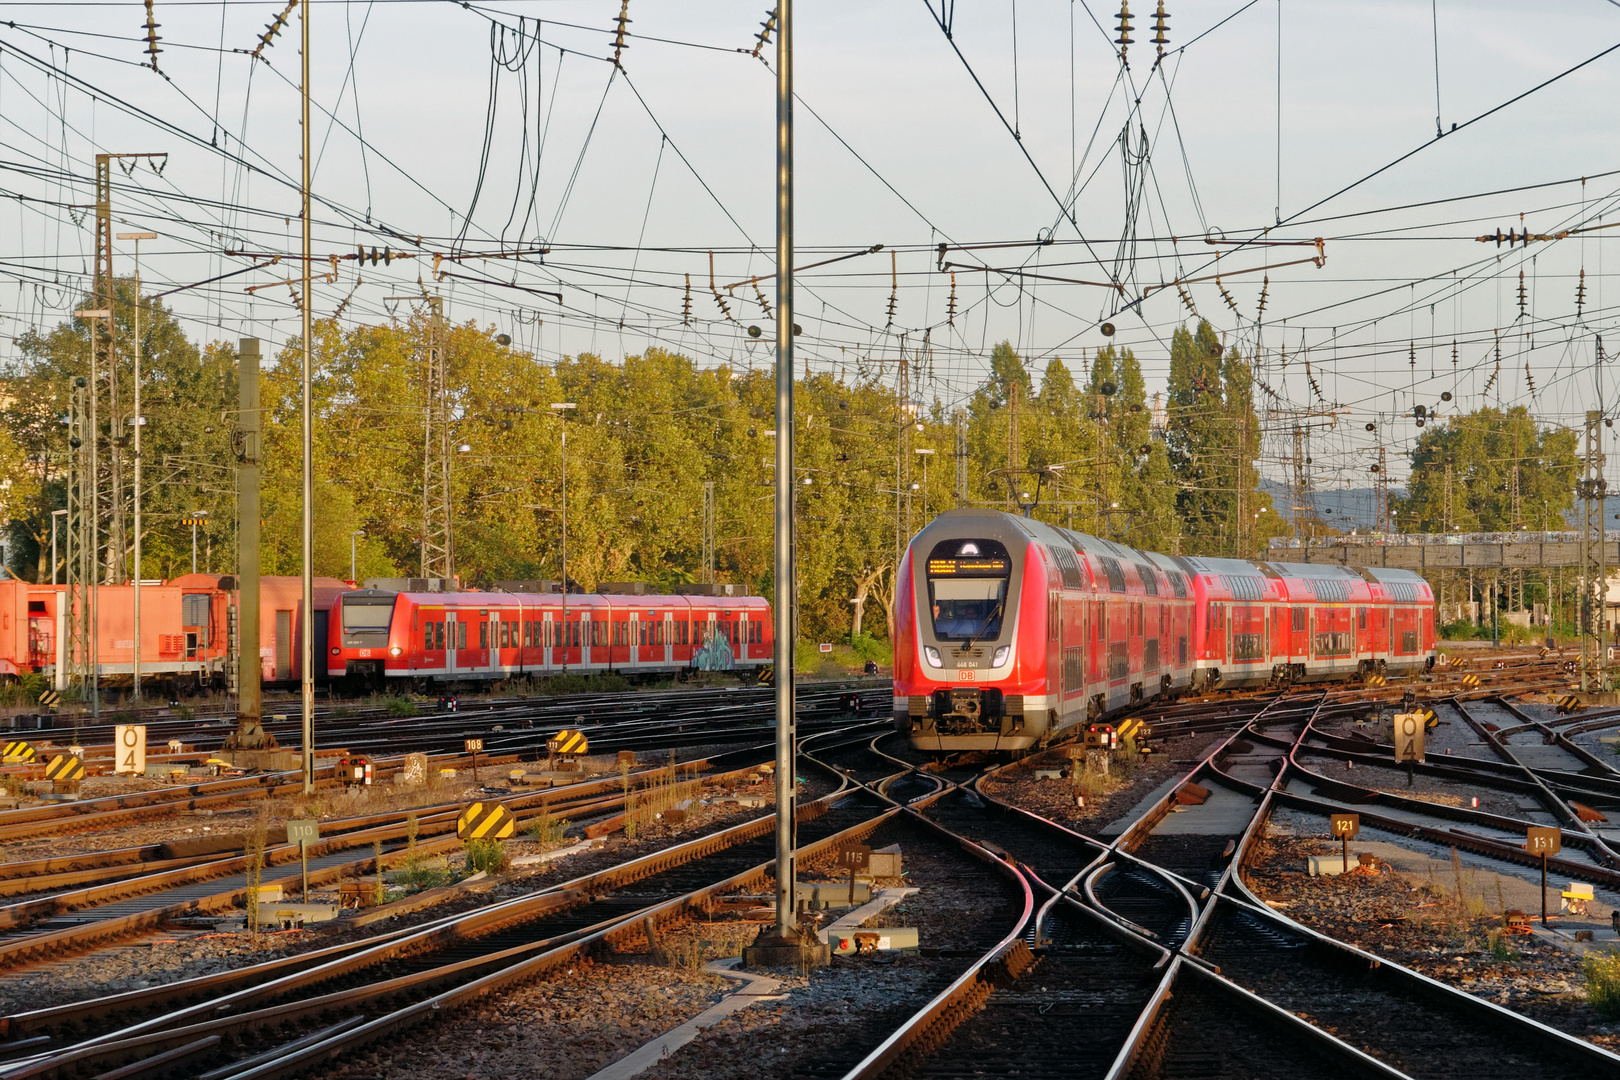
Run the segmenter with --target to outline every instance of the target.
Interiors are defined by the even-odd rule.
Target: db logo
[[[958,670],[957,675],[958,681],[971,682],[976,681],[976,670],[964,668]]]

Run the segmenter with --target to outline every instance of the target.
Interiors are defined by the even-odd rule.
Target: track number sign
[[[1353,813],[1333,813],[1331,817],[1331,833],[1333,838],[1346,839],[1355,838],[1359,833],[1359,814]]]
[[[1554,827],[1528,827],[1525,849],[1533,855],[1549,856],[1558,854],[1561,850],[1561,829]]]
[[[853,873],[866,871],[869,867],[871,850],[870,846],[858,844],[851,844],[839,849],[839,863],[840,869]]]
[[[306,845],[318,842],[319,838],[319,819],[295,819],[287,821],[287,832],[288,842]]]
[[[1395,761],[1424,762],[1425,726],[1425,716],[1421,713],[1398,713],[1393,716]]]
[[[115,774],[143,774],[146,767],[146,727],[142,725],[116,725],[115,730]]]

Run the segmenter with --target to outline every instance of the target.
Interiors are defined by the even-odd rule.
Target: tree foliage
[[[1412,470],[1405,496],[1395,502],[1397,525],[1406,532],[1507,531],[1520,527],[1538,530],[1567,528],[1565,512],[1572,507],[1574,482],[1578,475],[1577,434],[1570,429],[1539,426],[1524,405],[1504,410],[1488,406],[1425,429],[1411,455]],[[1515,466],[1517,470],[1518,505],[1513,495]]]
[[[1251,552],[1259,535],[1236,516],[1267,503],[1254,489],[1258,433],[1242,358],[1210,354],[1213,330],[1177,334],[1168,427],[1158,423],[1135,355],[1103,348],[1076,378],[1072,359],[1049,359],[1036,379],[1009,342],[993,348],[988,379],[959,411],[938,401],[922,412],[900,397],[894,365],[856,364],[853,375],[807,374],[796,388],[796,555],[803,637],[824,639],[882,625],[868,601],[888,615],[897,550],[936,514],[961,503],[1004,507],[1142,547],[1204,553]],[[769,594],[773,567],[774,376],[732,365],[700,366],[687,356],[657,348],[613,362],[585,353],[549,365],[496,339],[496,328],[465,322],[444,328],[451,453],[451,500],[455,570],[466,584],[561,576],[565,527],[569,577],[587,589],[603,581],[644,580],[664,589],[703,577],[705,491],[713,489],[715,576]],[[421,573],[428,321],[422,311],[375,327],[316,322],[312,343],[316,574],[349,577],[352,546],[357,578]],[[170,577],[190,570],[191,529],[183,522],[200,510],[199,569],[235,571],[236,345],[194,346],[161,303],[147,299],[142,314],[145,413],[144,576]],[[63,423],[74,377],[87,374],[88,326],[73,320],[21,339],[19,359],[5,375],[0,416],[16,450],[0,457],[0,493],[26,577],[49,579],[49,513],[65,504],[68,454]],[[300,565],[302,444],[299,416],[301,342],[291,338],[267,353],[262,379],[262,566],[266,573],[297,573]],[[111,481],[113,436],[129,427],[133,288],[120,281],[114,359],[122,414],[102,417],[103,488]],[[910,355],[911,386],[924,383],[924,358]]]

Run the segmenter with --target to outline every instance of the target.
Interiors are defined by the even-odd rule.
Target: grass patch
[[[386,699],[384,707],[387,715],[394,717],[406,717],[415,715],[417,711],[416,703],[412,699],[401,696],[391,696]]]

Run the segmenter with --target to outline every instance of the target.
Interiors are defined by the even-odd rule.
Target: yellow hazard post
[[[457,820],[457,837],[463,840],[482,839],[506,839],[511,837],[515,830],[515,819],[511,812],[502,802],[474,802],[462,810]]]

